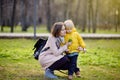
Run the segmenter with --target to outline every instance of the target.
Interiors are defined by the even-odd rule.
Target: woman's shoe
[[[51,71],[48,67],[45,72],[45,77],[49,78],[53,78],[56,79],[58,77],[54,75],[53,71]]]
[[[81,71],[78,71],[75,73],[77,77],[81,77],[80,72]]]
[[[72,80],[73,79],[73,75],[68,75],[68,80]]]

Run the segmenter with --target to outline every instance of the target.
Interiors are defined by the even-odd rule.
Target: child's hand
[[[80,51],[83,51],[83,48],[82,47],[78,47],[79,52]]]
[[[68,49],[64,52],[67,54],[69,54],[69,49]]]
[[[87,49],[85,48],[83,50],[85,54],[87,51]]]
[[[78,47],[78,50],[83,51],[85,53],[87,51],[86,48]]]

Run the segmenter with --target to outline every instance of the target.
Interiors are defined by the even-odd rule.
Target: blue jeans
[[[80,71],[78,67],[77,69],[77,59],[78,55],[73,55],[75,56],[68,56],[69,60],[70,60],[68,72],[68,75],[73,75],[74,71],[75,73],[79,71]]]

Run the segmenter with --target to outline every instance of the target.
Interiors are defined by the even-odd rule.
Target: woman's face
[[[61,31],[60,32],[60,36],[64,37],[66,34],[65,26],[63,24]]]

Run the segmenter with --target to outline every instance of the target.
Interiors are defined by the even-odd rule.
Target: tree
[[[15,18],[16,6],[16,0],[13,0],[13,7],[11,20],[12,21],[11,24],[12,22],[11,27],[11,32],[14,32],[14,22]]]
[[[0,0],[0,19],[1,31],[3,32],[4,31],[3,26],[3,14],[2,16],[3,12],[3,6],[2,8],[3,3],[3,0]]]
[[[37,0],[34,0],[34,39],[36,39],[36,19],[37,7],[36,9],[37,4]]]
[[[79,23],[78,22],[78,20],[79,16],[78,18],[79,13],[80,5],[81,0],[77,0],[76,10],[75,13],[76,13],[75,18],[75,24]]]
[[[2,20],[1,21],[2,15],[2,2],[1,1],[3,0],[0,0],[0,25],[1,27],[1,22]]]
[[[50,33],[51,27],[51,6],[50,8],[51,4],[51,2],[52,1],[48,0],[47,0],[46,4],[47,2],[46,6],[46,10],[47,22],[47,28]]]
[[[95,0],[95,6],[93,12],[94,10],[93,15],[93,27],[92,30],[93,28],[93,33],[96,33],[97,22],[98,14],[98,1],[100,0]]]
[[[92,14],[93,10],[92,5],[92,0],[88,0],[88,31],[90,34],[91,30],[91,26],[92,16],[93,12]]]
[[[82,32],[85,32],[86,24],[86,22],[87,18],[86,20],[87,16],[87,0],[84,0],[83,3],[83,10],[82,17],[83,15],[82,22]]]
[[[65,0],[64,3],[64,20],[67,19],[67,12],[68,6],[67,1],[69,0]]]
[[[28,11],[28,8],[29,4],[28,0],[20,0],[22,1],[21,4],[21,19],[22,31],[27,31],[28,25],[29,27],[28,20],[28,13],[27,15]],[[29,6],[29,8],[30,8],[30,7]]]
[[[118,29],[120,18],[119,19],[120,11],[120,0],[113,0],[109,1],[110,6],[109,4],[110,10],[112,10],[114,14],[114,22],[115,28],[114,26],[116,33],[118,30]],[[114,7],[113,8],[113,6],[114,6]]]

